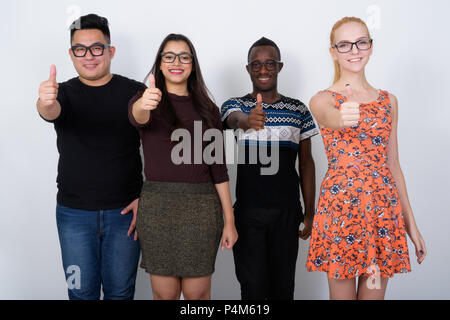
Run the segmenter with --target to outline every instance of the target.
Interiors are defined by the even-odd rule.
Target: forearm
[[[334,130],[342,130],[344,127],[342,121],[342,117],[340,112],[337,108],[333,108],[333,109],[327,111],[321,118],[321,124],[327,128]]]
[[[315,181],[315,164],[312,158],[308,159],[300,162],[300,166],[299,170],[300,174],[300,183],[305,210],[304,215],[309,218],[313,220],[315,209],[315,188],[316,190]]]
[[[139,107],[141,103],[142,99],[143,98],[141,98],[134,103],[132,107],[132,114],[138,124],[142,124],[140,125],[147,124],[150,120],[150,113],[152,113],[148,110],[143,110],[143,109]]]
[[[396,184],[400,202],[402,209],[404,219],[407,226],[412,227],[416,226],[415,220],[408,196],[407,189],[404,177],[399,162],[390,165],[390,170]]]
[[[58,101],[56,101],[53,105],[44,107],[41,103],[40,99],[38,99],[37,103],[36,103],[39,114],[45,119],[49,121],[52,121],[56,119],[60,116],[61,112],[61,107]]]
[[[229,183],[228,181],[223,183],[218,184],[214,184],[220,199],[223,212],[226,225],[228,223],[233,223],[234,225],[234,214],[231,199],[230,189],[229,187]]]

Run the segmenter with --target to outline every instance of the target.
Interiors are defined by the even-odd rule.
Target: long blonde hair
[[[345,17],[335,23],[331,31],[330,38],[330,47],[334,46],[335,42],[335,32],[338,28],[347,23],[352,22],[356,22],[362,24],[365,28],[367,32],[369,38],[371,37],[370,34],[369,30],[365,22],[359,18],[355,17]],[[335,74],[333,83],[335,83],[339,80],[341,75],[340,68],[338,61],[334,61]]]

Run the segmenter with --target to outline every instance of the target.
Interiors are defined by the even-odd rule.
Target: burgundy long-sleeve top
[[[171,159],[172,150],[179,142],[172,142],[171,137],[172,131],[169,124],[162,114],[157,109],[152,111],[149,122],[145,124],[138,124],[132,113],[133,104],[142,97],[142,91],[130,100],[128,114],[131,124],[138,129],[142,141],[144,156],[144,172],[147,181],[173,182],[198,183],[204,183],[211,182],[214,184],[218,184],[229,181],[228,171],[225,162],[224,146],[221,143],[223,158],[221,163],[206,164],[202,156],[202,160],[201,164],[194,164],[194,138],[202,145],[202,155],[205,148],[210,142],[202,139],[204,132],[208,129],[206,123],[195,109],[191,96],[178,96],[174,94],[167,94],[170,100],[176,114],[184,123],[184,128],[188,130],[191,136],[191,160],[190,164],[183,163],[179,164],[175,164]],[[194,121],[202,121],[202,137],[195,137],[194,134]],[[216,118],[214,122],[214,127],[222,132],[223,128],[219,111],[217,107]]]

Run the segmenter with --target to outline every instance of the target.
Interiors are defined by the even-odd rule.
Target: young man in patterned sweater
[[[301,101],[283,96],[277,91],[277,77],[283,66],[279,47],[272,41],[263,37],[250,47],[247,67],[253,86],[253,92],[242,97],[229,99],[222,106],[222,119],[225,128],[240,129],[237,135],[240,158],[237,170],[235,217],[239,239],[233,249],[237,279],[240,283],[242,299],[294,299],[295,272],[299,241],[299,237],[306,240],[310,235],[314,213],[315,189],[315,166],[311,154],[311,137],[318,133],[309,110]],[[269,165],[261,156],[263,151],[273,161],[278,156],[278,168],[273,172],[267,172]],[[305,209],[303,214],[300,199],[300,185]],[[299,160],[299,176],[296,169],[297,155]],[[301,222],[305,223],[303,230],[299,231]]]

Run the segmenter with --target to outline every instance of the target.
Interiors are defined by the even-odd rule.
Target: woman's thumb
[[[346,87],[346,92],[348,102],[349,101],[351,101],[353,97],[353,93],[352,88],[350,84],[346,84],[345,89]]]

